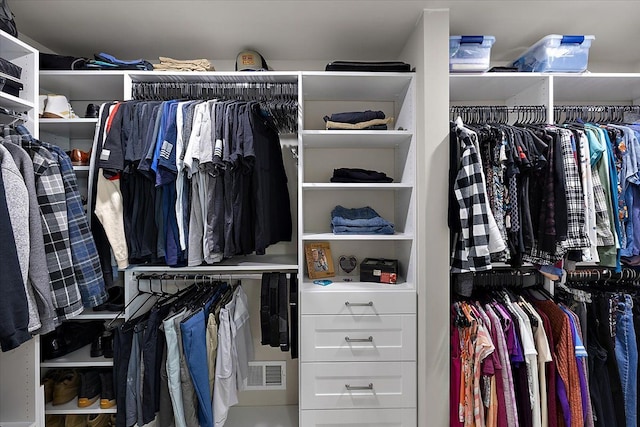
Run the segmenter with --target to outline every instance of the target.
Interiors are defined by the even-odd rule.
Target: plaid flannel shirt
[[[86,215],[83,207],[75,173],[69,156],[58,147],[41,141],[42,145],[50,151],[54,158],[57,158],[62,176],[66,198],[70,245],[75,276],[84,306],[94,307],[106,301],[108,296],[105,287],[100,261],[94,239],[89,227]]]
[[[44,243],[50,280],[51,290],[57,314],[60,320],[72,318],[83,312],[82,302],[74,274],[69,235],[67,208],[64,185],[59,166],[52,154],[29,135],[22,135],[21,144],[33,160],[36,185],[36,191],[42,219]]]
[[[459,206],[461,232],[456,242],[456,246],[451,265],[451,271],[455,273],[486,270],[491,269],[491,262],[489,248],[489,231],[488,204],[482,178],[480,156],[470,138],[460,137],[459,141],[464,145],[461,157],[461,164],[454,185],[454,193]]]

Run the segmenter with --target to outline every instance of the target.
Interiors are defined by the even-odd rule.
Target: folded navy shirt
[[[375,119],[385,119],[385,114],[381,111],[366,110],[359,112],[349,112],[335,113],[330,116],[324,116],[323,118],[325,122],[330,121],[344,123],[348,123],[355,124]]]
[[[387,176],[385,173],[376,171],[357,168],[339,168],[334,170],[333,175],[330,179],[331,182],[356,183],[388,183],[393,182],[393,178]]]

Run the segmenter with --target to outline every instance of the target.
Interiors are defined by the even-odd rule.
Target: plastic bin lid
[[[451,35],[450,38],[450,42],[458,42],[461,44],[488,44],[491,46],[495,41],[495,37],[488,35]]]

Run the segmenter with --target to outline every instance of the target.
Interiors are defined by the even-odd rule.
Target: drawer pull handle
[[[349,336],[345,336],[345,341],[349,343],[354,342],[373,342],[373,338],[374,337],[370,336],[367,338],[350,338]]]
[[[345,384],[346,389],[350,391],[361,390],[373,390],[373,383],[369,383],[368,385],[364,386],[353,386],[349,384]]]
[[[373,302],[371,301],[370,301],[366,303],[354,303],[347,301],[345,302],[345,306],[349,307],[352,306],[373,306]]]

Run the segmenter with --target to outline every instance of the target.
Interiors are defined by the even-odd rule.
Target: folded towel
[[[164,57],[160,56],[159,59],[161,67],[160,68],[156,67],[156,69],[170,69],[183,70],[206,71],[215,71],[213,66],[208,59],[197,59],[179,60],[168,57]]]
[[[356,130],[363,130],[375,126],[379,126],[384,125],[383,130],[386,130],[386,125],[387,125],[393,122],[393,117],[382,119],[374,119],[366,121],[353,124],[351,123],[346,123],[330,121],[326,121],[326,129],[333,129]]]

